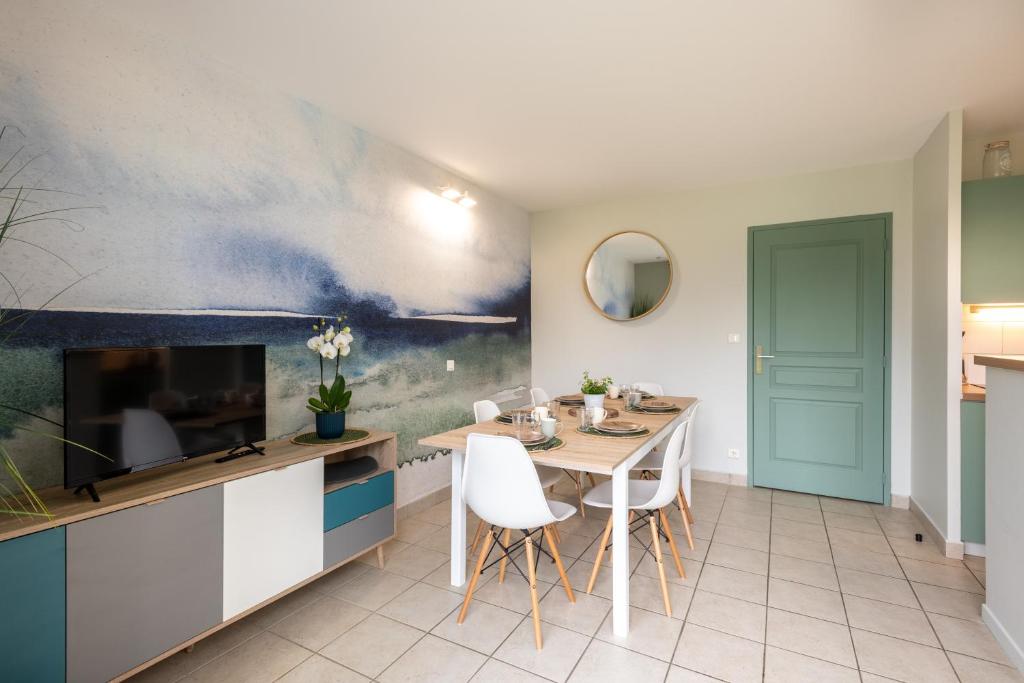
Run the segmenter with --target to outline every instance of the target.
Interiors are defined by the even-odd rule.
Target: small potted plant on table
[[[320,375],[321,381],[317,396],[309,397],[307,408],[315,413],[317,437],[324,440],[341,438],[345,431],[346,411],[351,399],[351,391],[346,389],[345,379],[340,373],[340,359],[350,354],[353,338],[350,327],[346,326],[336,332],[333,325],[328,327],[325,320],[321,319],[318,324],[313,325],[314,336],[307,341],[307,347],[318,354],[320,365]],[[325,361],[335,360],[335,375],[329,388],[325,382],[324,369]],[[337,318],[339,328],[345,319],[343,315]]]
[[[581,386],[581,391],[583,395],[585,406],[589,408],[603,407],[604,399],[609,386],[613,383],[612,377],[605,377],[602,379],[595,379],[590,377],[588,371],[584,371]]]

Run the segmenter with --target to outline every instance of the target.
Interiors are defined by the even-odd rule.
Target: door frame
[[[884,372],[883,409],[883,505],[891,506],[891,407],[892,322],[892,212],[881,213],[755,226],[748,227],[747,254],[747,353],[746,366],[747,388],[747,487],[754,487],[754,443],[753,419],[754,411],[753,374],[754,366],[753,359],[755,343],[753,338],[754,296],[753,268],[754,262],[754,238],[756,233],[764,231],[827,224],[838,224],[880,218],[884,223],[885,252],[884,257],[884,351],[883,368]]]

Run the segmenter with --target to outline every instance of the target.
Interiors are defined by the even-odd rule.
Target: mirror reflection
[[[585,288],[594,306],[606,317],[616,320],[630,320],[640,318],[656,309],[664,300],[671,286],[672,276],[671,264],[668,253],[663,244],[652,236],[641,232],[631,231],[616,234],[606,239],[595,248],[587,265],[584,281]]]

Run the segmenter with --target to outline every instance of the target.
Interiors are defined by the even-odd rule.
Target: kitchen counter
[[[985,388],[969,384],[962,384],[962,401],[984,402],[986,395]]]
[[[993,368],[999,368],[1011,370],[1024,371],[1024,355],[976,355],[974,361],[976,365],[982,365]]]

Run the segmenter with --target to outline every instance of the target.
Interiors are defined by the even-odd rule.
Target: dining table
[[[578,431],[579,421],[568,414],[568,406],[563,405],[558,414],[564,426],[558,436],[565,444],[556,449],[528,451],[529,456],[536,464],[559,468],[568,471],[610,476],[612,483],[612,558],[613,590],[612,595],[613,633],[618,636],[627,636],[629,629],[629,595],[630,557],[628,499],[628,482],[631,472],[638,462],[670,434],[697,401],[696,397],[657,397],[676,405],[680,410],[673,413],[624,412],[624,400],[605,398],[604,407],[620,410],[620,419],[643,424],[649,431],[645,436],[630,438],[597,435]],[[491,435],[510,434],[513,426],[489,420],[420,439],[419,445],[451,451],[451,586],[462,586],[466,580],[467,545],[466,508],[462,487],[468,435],[474,433]],[[683,484],[685,495],[690,498],[690,476],[686,471]]]

